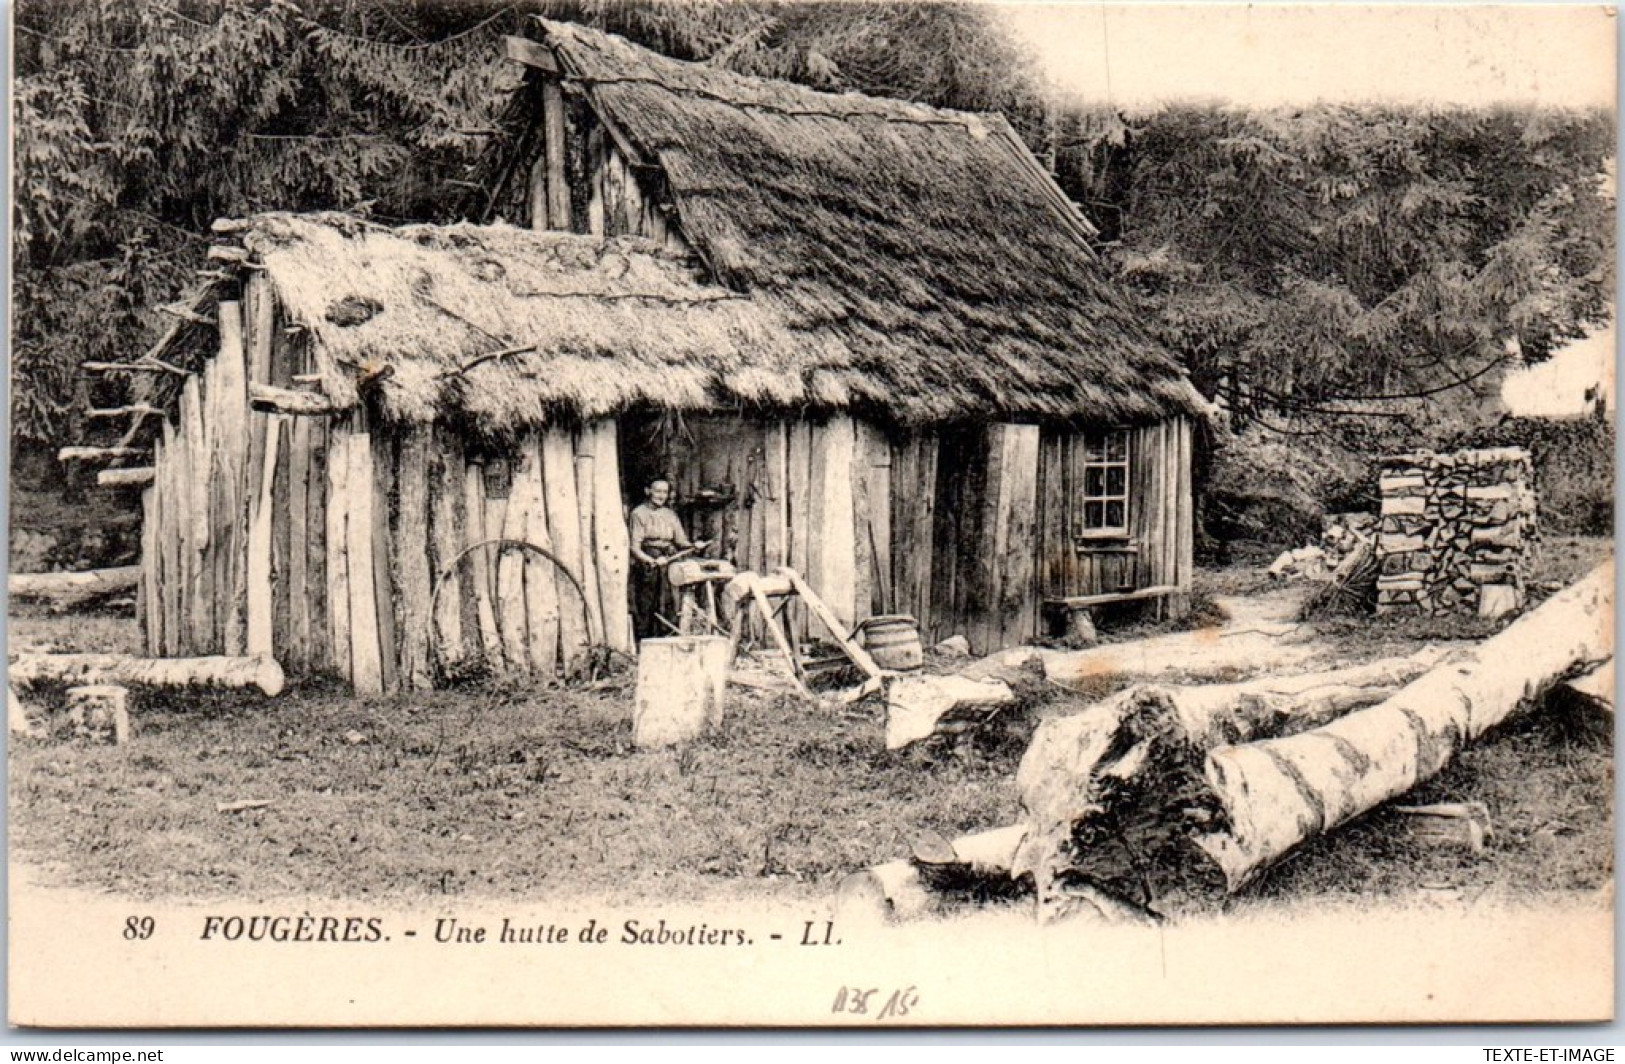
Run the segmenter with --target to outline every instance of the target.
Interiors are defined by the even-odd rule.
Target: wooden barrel
[[[862,622],[862,644],[880,668],[895,671],[908,671],[918,669],[923,665],[923,650],[915,617],[903,615],[883,615],[871,617]]]

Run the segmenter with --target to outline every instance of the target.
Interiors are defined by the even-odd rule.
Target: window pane
[[[1105,513],[1104,504],[1096,502],[1085,503],[1085,528],[1091,530],[1104,527]]]
[[[1103,437],[1091,435],[1085,438],[1085,451],[1087,460],[1098,462],[1104,458],[1105,450],[1105,443]]]
[[[1115,432],[1106,436],[1106,454],[1109,459],[1120,461],[1126,459],[1127,441],[1126,433]]]
[[[1085,478],[1084,493],[1086,498],[1096,498],[1105,493],[1106,478],[1104,469],[1097,466],[1085,468]]]
[[[1104,504],[1105,512],[1104,527],[1113,528],[1120,528],[1126,526],[1124,502],[1119,501],[1111,501]]]
[[[1124,496],[1126,487],[1126,467],[1118,466],[1106,468],[1106,479],[1105,494],[1112,496]]]

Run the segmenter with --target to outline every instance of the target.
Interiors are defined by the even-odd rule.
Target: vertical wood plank
[[[288,492],[288,527],[286,596],[290,612],[288,632],[288,657],[304,671],[315,666],[311,635],[311,596],[308,578],[310,548],[315,532],[309,522],[309,489],[312,418],[300,417],[294,419],[289,431]]]
[[[853,418],[853,445],[850,469],[852,520],[852,626],[871,615],[875,587],[872,526],[870,507],[871,482],[870,432],[868,424]]]
[[[488,672],[501,672],[505,667],[494,599],[492,594],[493,582],[492,574],[494,553],[489,547],[472,550],[466,563],[471,574],[471,590],[482,657]],[[486,532],[485,519],[487,507],[485,495],[483,466],[469,462],[464,469],[466,540],[465,547],[473,547],[491,538]]]
[[[541,600],[531,603],[527,614],[527,583],[535,585],[542,574],[531,575],[526,572],[532,564],[526,551],[503,547],[496,555],[496,603],[503,658],[510,670],[550,676],[552,651],[540,643],[543,623]],[[534,521],[542,505],[539,465],[535,457],[532,435],[528,434],[519,442],[512,460],[512,477],[499,531],[489,535],[520,542],[533,542]],[[528,594],[535,595],[538,589],[531,587]]]
[[[586,602],[588,642],[595,647],[607,645],[601,590],[599,585],[595,495],[595,456],[590,449],[593,445],[594,433],[590,427],[583,427],[575,437],[575,484],[577,503],[579,553],[576,565]]]
[[[433,684],[429,645],[433,621],[430,599],[432,593],[431,542],[429,527],[429,470],[431,451],[431,427],[416,424],[406,426],[400,439],[397,469],[397,516],[393,541],[394,575],[399,605],[402,687],[411,690],[429,689]]]
[[[272,545],[273,489],[278,462],[279,424],[278,418],[271,423],[256,480],[253,510],[248,540],[247,573],[247,624],[246,647],[248,655],[270,655],[274,653],[272,565]]]
[[[250,512],[244,492],[246,455],[253,428],[247,399],[244,312],[239,301],[221,301],[216,308],[220,347],[215,360],[212,402],[218,422],[213,431],[216,437],[214,479],[218,506],[213,515],[218,556],[217,584],[223,652],[231,657],[243,654],[246,640],[246,532]]]
[[[808,580],[842,624],[849,628],[855,623],[855,572],[854,495],[855,433],[853,419],[844,415],[835,415],[817,428],[812,443],[814,474],[814,568],[818,582]]]
[[[805,577],[812,575],[812,541],[814,534],[812,507],[812,425],[805,420],[799,419],[788,424],[787,449],[789,531],[788,542],[789,566]],[[807,634],[807,611],[799,601],[792,599],[784,615],[786,622],[799,640],[804,640]]]
[[[764,452],[765,474],[763,480],[766,496],[765,502],[764,541],[762,565],[765,573],[788,564],[786,549],[789,504],[787,479],[788,435],[784,421],[775,421],[766,427],[764,438]]]
[[[331,596],[328,567],[327,477],[330,427],[327,419],[316,419],[310,426],[308,443],[306,489],[306,526],[309,538],[305,548],[306,615],[309,665],[313,670],[335,672],[337,660],[330,624]]]
[[[272,479],[271,538],[272,643],[279,661],[284,663],[285,671],[296,672],[303,670],[302,647],[298,652],[291,646],[292,606],[288,587],[292,538],[291,519],[291,505],[292,423],[303,418],[277,418],[270,429],[278,436],[275,444],[279,457]]]
[[[892,580],[892,498],[893,494],[892,471],[892,452],[889,438],[881,431],[871,428],[870,449],[870,516],[872,561],[875,590],[871,611],[883,614],[896,613],[899,608],[895,586]]]
[[[586,141],[588,196],[587,213],[587,233],[601,237],[605,235],[605,209],[604,182],[606,139],[603,127],[593,120]]]
[[[548,80],[543,85],[544,150],[547,168],[547,210],[548,228],[566,232],[572,228],[571,213],[571,201],[566,162],[566,126],[562,87],[557,80]]]
[[[375,521],[388,516],[376,514],[376,488],[371,434],[365,416],[358,413],[347,446],[349,462],[346,489],[348,509],[346,529],[352,658],[352,683],[358,695],[371,696],[384,693],[383,650],[380,640],[375,557]]]
[[[173,516],[176,507],[173,447],[173,428],[165,421],[161,428],[156,451],[157,458],[155,476],[157,527],[156,535],[158,568],[157,592],[159,643],[161,656],[171,656],[178,652],[174,621],[178,611],[179,589],[177,566],[179,555],[178,537]]]
[[[451,569],[466,540],[463,528],[463,454],[460,436],[437,426],[433,431],[429,470],[431,571],[435,583],[432,587],[435,653],[430,655],[431,663],[454,675],[466,660],[462,619],[462,566]]]
[[[580,505],[575,485],[575,449],[573,435],[568,428],[554,426],[546,429],[540,436],[540,452],[547,523],[547,533],[554,555],[574,579],[565,576],[552,565],[541,563],[539,571],[553,577],[558,621],[560,665],[566,677],[575,675],[585,662],[589,643],[589,635],[585,602],[577,591],[584,588],[581,573]]]
[[[202,410],[203,399],[201,381],[195,374],[187,378],[180,393],[178,433],[184,438],[184,513],[186,554],[184,560],[185,583],[183,593],[186,604],[186,642],[190,654],[202,654],[209,652],[213,605],[208,575],[212,567],[209,552],[209,457],[205,445],[205,429]]]
[[[349,483],[352,461],[350,454],[354,439],[353,416],[333,424],[329,433],[325,474],[326,493],[325,508],[325,558],[327,574],[327,606],[331,664],[338,675],[347,680],[353,679],[354,646],[350,618],[351,602],[349,566],[349,517],[351,506]]]
[[[158,573],[156,511],[158,494],[155,475],[154,483],[142,490],[142,522],[140,542],[141,558],[140,594],[138,599],[140,623],[147,657],[160,656],[158,610],[156,590]],[[156,470],[161,456],[155,455],[154,464]]]
[[[1009,500],[1002,508],[1005,522],[1004,547],[1000,555],[999,642],[1001,647],[1019,645],[1029,641],[1038,634],[1039,596],[1037,582],[1038,549],[1038,482],[1040,431],[1035,425],[1007,426],[1004,471],[1001,492]]]
[[[615,420],[603,419],[592,425],[594,465],[594,526],[600,599],[604,620],[606,642],[612,649],[631,654],[633,646],[629,593],[630,553],[628,518],[622,499],[619,454],[619,432]]]
[[[1195,522],[1193,471],[1193,425],[1188,419],[1180,418],[1175,423],[1178,441],[1178,468],[1180,483],[1176,509],[1176,584],[1182,591],[1169,602],[1170,609],[1175,616],[1184,616],[1190,610],[1190,595],[1194,574],[1194,526]]]
[[[379,661],[384,691],[391,692],[398,690],[401,683],[398,601],[391,567],[394,511],[393,504],[396,457],[392,434],[383,426],[371,421],[369,435],[371,445],[373,509],[372,516],[374,602],[377,613]]]

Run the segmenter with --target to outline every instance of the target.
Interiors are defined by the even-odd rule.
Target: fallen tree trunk
[[[946,893],[958,892],[982,896],[1014,896],[1025,890],[1011,873],[1011,865],[1026,828],[1019,824],[963,836],[950,842],[931,832],[913,841],[911,858],[884,863],[847,875],[836,888],[836,919],[875,923],[924,916]]]
[[[1001,678],[1022,672],[1034,660],[1041,664],[1047,679],[1062,685],[1084,684],[1117,676],[1148,680],[1173,675],[1183,681],[1232,678],[1238,674],[1279,673],[1302,667],[1320,651],[1316,644],[1286,642],[1298,624],[1273,623],[1253,628],[1222,631],[1214,629],[1178,633],[1072,651],[1020,647],[998,652],[958,670],[958,674],[976,679]]]
[[[161,688],[230,689],[255,688],[270,698],[282,693],[285,681],[282,668],[268,655],[248,657],[144,658],[114,654],[19,654],[9,664],[10,683],[24,687],[39,683],[88,684],[108,683]]]
[[[8,575],[8,591],[13,600],[48,601],[53,612],[64,612],[115,594],[133,591],[139,583],[141,566],[124,566],[115,568],[74,572],[60,572]]]
[[[1295,847],[1401,795],[1443,769],[1461,747],[1535,702],[1554,685],[1590,670],[1613,655],[1613,565],[1610,561],[1479,646],[1466,661],[1434,669],[1384,702],[1300,735],[1214,751],[1208,759],[1204,777],[1224,812],[1225,827],[1195,840],[1202,851],[1222,873],[1228,890],[1238,890]]]
[[[911,675],[890,679],[884,688],[887,714],[885,737],[887,750],[895,750],[948,729],[956,722],[967,728],[1016,701],[1016,695],[1006,683],[995,680],[982,681],[954,675]],[[966,719],[968,713],[975,719]]]
[[[1326,672],[1203,686],[1135,685],[1070,716],[1053,718],[1039,726],[1017,772],[1017,785],[1026,814],[1027,836],[1015,860],[1016,872],[1031,872],[1046,900],[1062,881],[1083,879],[1143,907],[1172,886],[1159,881],[1164,871],[1181,871],[1184,860],[1167,860],[1164,849],[1184,850],[1188,845],[1183,829],[1212,819],[1211,802],[1202,800],[1200,771],[1207,752],[1227,744],[1314,727],[1352,709],[1378,703],[1439,663],[1444,653],[1428,647],[1414,655]],[[1128,852],[1116,840],[1126,830],[1138,837],[1138,849]],[[1080,851],[1075,859],[1065,855],[1068,849]],[[1177,805],[1180,816],[1168,817]]]
[[[1197,749],[1174,742],[1121,742],[1119,731],[1097,728],[1089,734],[1098,749],[1087,803],[1054,796],[1052,782],[1039,783],[1048,754],[1030,752],[1034,766],[1023,763],[1023,796],[1033,817],[1031,838],[1048,830],[1050,838],[1025,848],[1016,865],[1052,862],[1037,869],[1042,900],[1076,881],[1151,910],[1178,894],[1239,890],[1296,847],[1404,793],[1444,768],[1459,749],[1539,698],[1544,691],[1612,656],[1612,566],[1610,562],[1476,648],[1461,660],[1434,667],[1377,704],[1297,734],[1211,749],[1198,765]],[[1060,832],[1067,852],[1058,858],[1055,819],[1066,815],[1066,800],[1082,810]]]
[[[1564,684],[1563,688],[1566,694],[1592,709],[1610,714],[1615,711],[1615,674],[1613,658],[1611,658],[1597,668]]]

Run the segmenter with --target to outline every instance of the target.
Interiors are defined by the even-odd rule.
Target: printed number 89
[[[151,937],[155,929],[155,919],[150,916],[137,917],[131,916],[126,919],[122,936],[127,940],[145,940]]]

